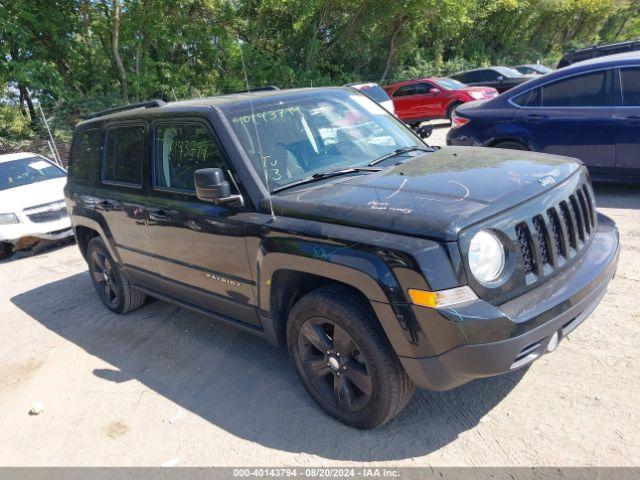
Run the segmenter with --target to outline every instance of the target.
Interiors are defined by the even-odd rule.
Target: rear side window
[[[75,138],[72,151],[69,160],[68,176],[70,180],[80,183],[97,183],[99,179],[100,160],[103,146],[103,137],[101,128],[87,129],[77,132]]]
[[[622,101],[624,106],[640,107],[640,67],[634,67],[632,68],[620,69],[620,79],[622,94]]]
[[[109,129],[107,132],[106,147],[102,172],[103,181],[120,183],[138,186],[141,186],[141,180],[142,176],[141,172],[144,149],[144,145],[145,127],[141,125],[128,125]]]
[[[603,70],[560,80],[542,87],[542,107],[594,107],[611,105],[611,84],[608,79],[610,76]]]
[[[199,169],[206,168],[226,168],[220,149],[204,125],[195,123],[175,124],[158,126],[156,130],[155,166],[154,185],[158,187],[193,192],[195,191],[194,178],[194,172]]]

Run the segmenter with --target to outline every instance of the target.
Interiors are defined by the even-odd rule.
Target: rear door
[[[620,96],[615,109],[615,146],[616,156],[615,165],[619,174],[636,176],[640,176],[640,66],[621,68],[619,72]]]
[[[144,123],[133,122],[113,125],[106,128],[104,151],[100,172],[101,185],[95,191],[88,205],[104,218],[105,223],[124,265],[136,269],[153,271],[158,268],[155,261],[145,218],[145,211],[148,201],[143,180],[143,172],[147,167],[149,146],[147,138],[148,126]]]
[[[578,158],[584,162],[594,174],[603,175],[612,174],[615,166],[613,87],[613,72],[609,70],[599,70],[560,79],[514,98],[513,102],[521,106],[516,115],[515,119],[527,134],[529,144],[535,151],[564,155]]]
[[[170,291],[172,297],[231,318],[255,325],[259,325],[255,308],[255,287],[247,256],[244,223],[236,219],[236,215],[245,211],[242,206],[217,205],[199,200],[196,196],[193,175],[196,170],[203,168],[222,168],[233,186],[231,169],[210,126],[204,121],[197,118],[171,121],[158,121],[153,124],[153,147],[151,205],[147,213],[149,231],[162,276],[156,288],[163,292]]]

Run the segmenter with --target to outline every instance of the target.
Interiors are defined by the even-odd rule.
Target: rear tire
[[[113,260],[100,237],[94,237],[89,241],[86,252],[86,258],[88,263],[90,275],[96,291],[106,307],[118,314],[123,314],[138,308],[144,304],[146,297],[144,293],[133,287],[123,275],[115,261]]]
[[[514,141],[506,141],[498,143],[492,147],[497,148],[506,149],[519,150],[528,150],[525,146],[518,142]]]
[[[329,415],[346,424],[361,429],[369,429],[379,427],[391,419],[405,407],[413,393],[414,387],[375,319],[375,314],[367,303],[357,296],[339,288],[330,286],[321,288],[306,295],[296,303],[290,313],[287,325],[287,342],[298,376],[313,399]]]

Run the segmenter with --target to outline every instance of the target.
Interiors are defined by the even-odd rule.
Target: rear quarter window
[[[541,107],[541,94],[540,96],[541,88],[536,88],[536,89],[528,91],[513,98],[511,101],[517,105],[523,107]]]
[[[91,184],[99,182],[100,157],[101,159],[103,144],[103,134],[100,128],[80,130],[76,133],[71,153],[69,157],[68,179],[73,182]]]

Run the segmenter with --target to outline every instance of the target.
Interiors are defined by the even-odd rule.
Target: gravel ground
[[[207,318],[155,301],[126,316],[116,316],[104,308],[95,294],[81,256],[74,245],[16,256],[0,266],[0,465],[76,466],[81,465],[127,465],[308,466],[370,463],[393,466],[640,466],[640,445],[638,397],[640,390],[640,296],[632,292],[640,286],[640,190],[626,187],[598,186],[596,190],[599,208],[618,222],[623,244],[618,273],[604,299],[593,315],[551,354],[542,358],[526,371],[476,381],[447,393],[417,392],[407,408],[394,421],[375,431],[363,432],[347,428],[322,414],[299,384],[285,352],[269,347],[257,338],[211,322]],[[35,417],[27,414],[35,401],[43,403],[44,411]],[[443,140],[446,127],[434,130],[433,145]]]

